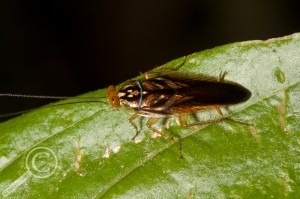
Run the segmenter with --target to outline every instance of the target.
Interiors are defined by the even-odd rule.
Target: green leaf
[[[264,41],[253,41],[230,44],[190,55],[179,71],[195,72],[217,77],[222,70],[227,72],[226,79],[240,83],[252,92],[252,97],[246,102],[230,108],[225,114],[236,120],[254,124],[254,127],[226,121],[204,126],[181,127],[177,125],[175,119],[171,119],[171,127],[166,130],[160,122],[155,126],[168,133],[178,133],[182,138],[182,150],[184,159],[179,159],[178,141],[171,141],[162,137],[153,138],[152,133],[145,125],[146,119],[134,120],[143,129],[135,142],[131,141],[135,131],[128,121],[130,114],[121,110],[117,111],[103,103],[68,104],[34,111],[0,124],[0,198],[168,198],[300,198],[300,192],[300,73],[300,34]],[[215,110],[198,113],[198,117],[203,120],[216,117]],[[163,65],[161,69],[171,68],[183,62],[184,57]],[[106,96],[107,89],[84,94],[84,96]]]

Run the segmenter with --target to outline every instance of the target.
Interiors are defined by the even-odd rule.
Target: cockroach
[[[251,92],[246,88],[235,82],[229,81],[224,79],[226,73],[222,73],[217,77],[212,77],[199,74],[195,74],[182,72],[162,70],[163,71],[157,71],[145,73],[144,78],[137,80],[131,80],[122,85],[118,90],[112,84],[108,88],[108,102],[112,107],[117,109],[124,106],[133,110],[133,113],[128,120],[137,132],[132,139],[136,138],[140,131],[134,121],[138,116],[150,118],[146,121],[146,126],[152,131],[161,135],[165,134],[152,126],[161,118],[168,118],[172,116],[178,116],[181,126],[187,126],[200,125],[217,122],[228,118],[224,117],[221,108],[241,103],[247,101],[251,96]],[[188,115],[200,111],[214,109],[223,117],[213,120],[188,123]],[[0,94],[0,96],[41,98],[46,99],[65,99],[70,97],[35,96],[12,94]],[[91,102],[106,102],[91,100],[96,98],[90,97]],[[75,103],[83,103],[81,102],[72,102]],[[19,114],[24,112],[17,112]]]
[[[137,136],[139,132],[137,126],[133,121],[138,116],[147,117],[149,118],[146,124],[150,130],[159,134],[163,135],[163,133],[151,126],[154,124],[161,118],[168,118],[172,116],[178,116],[182,126],[189,126],[206,124],[222,120],[223,119],[198,122],[188,124],[188,115],[198,111],[210,109],[215,109],[219,114],[223,116],[221,109],[222,107],[226,107],[247,101],[251,96],[251,92],[246,88],[235,82],[229,81],[224,79],[226,73],[221,73],[218,78],[195,74],[172,71],[162,71],[156,72],[146,73],[144,79],[138,80],[133,80],[126,83],[117,91],[113,85],[108,87],[108,96],[110,105],[115,108],[118,108],[122,105],[130,108],[134,110],[133,114],[129,119],[129,121],[136,130],[136,134],[133,139]]]

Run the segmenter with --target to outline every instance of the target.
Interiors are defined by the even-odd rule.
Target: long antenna
[[[1,118],[11,117],[14,116],[26,113],[33,111],[42,109],[47,108],[55,107],[65,105],[71,104],[84,103],[103,103],[107,104],[106,102],[100,101],[79,101],[77,102],[71,102],[60,104],[50,105],[36,108],[24,110],[16,112],[4,114],[1,114],[0,117]]]
[[[66,96],[52,96],[36,95],[19,94],[7,93],[0,93],[0,97],[8,97],[25,98],[29,98],[46,99],[67,99],[74,98],[76,97]],[[80,96],[75,98],[86,99],[97,99],[106,98],[104,97],[88,97]]]
[[[18,115],[40,109],[53,107],[60,106],[68,104],[85,103],[101,103],[108,104],[105,102],[98,99],[107,98],[105,97],[100,97],[92,96],[88,97],[84,96],[70,97],[72,96],[55,96],[35,95],[20,94],[6,93],[0,93],[0,97],[7,97],[26,98],[46,99],[58,99],[56,100],[64,99],[83,100],[88,100],[86,101],[78,101],[62,103],[63,104],[48,105],[41,107],[30,109],[20,111],[11,113],[4,114],[0,114],[0,118],[4,118]]]

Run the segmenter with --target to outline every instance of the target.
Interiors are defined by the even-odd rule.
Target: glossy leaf
[[[175,119],[171,120],[169,130],[159,123],[155,126],[168,134],[178,134],[182,139],[183,159],[179,159],[178,140],[173,141],[160,137],[153,138],[153,133],[145,126],[146,118],[134,120],[142,130],[134,143],[131,139],[136,132],[128,121],[130,114],[121,110],[117,111],[103,103],[68,104],[34,111],[0,124],[0,198],[150,198],[292,198],[300,197],[300,38],[300,33],[289,36],[265,41],[252,41],[231,44],[189,55],[185,63],[179,70],[187,72],[218,76],[221,71],[227,71],[226,79],[240,83],[252,92],[252,97],[246,102],[222,111],[235,120],[254,124],[254,126],[244,125],[229,121],[225,121],[203,126],[182,127],[177,125]],[[219,117],[215,110],[197,113],[200,120]],[[165,64],[160,69],[171,69],[183,62],[184,57]],[[84,96],[106,96],[106,89],[85,94]]]

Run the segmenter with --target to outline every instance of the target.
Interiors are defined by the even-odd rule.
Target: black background
[[[300,12],[296,0],[250,0],[246,1],[236,0],[219,1],[215,0],[164,0],[108,1],[86,0],[82,1],[62,0],[43,0],[39,1],[11,0],[0,0],[0,92],[29,94],[73,96],[122,82],[152,68],[163,64],[173,59],[196,52],[228,43],[248,40],[273,38],[291,34],[300,30]],[[30,99],[24,100],[0,100],[0,114],[40,105],[45,102]]]

